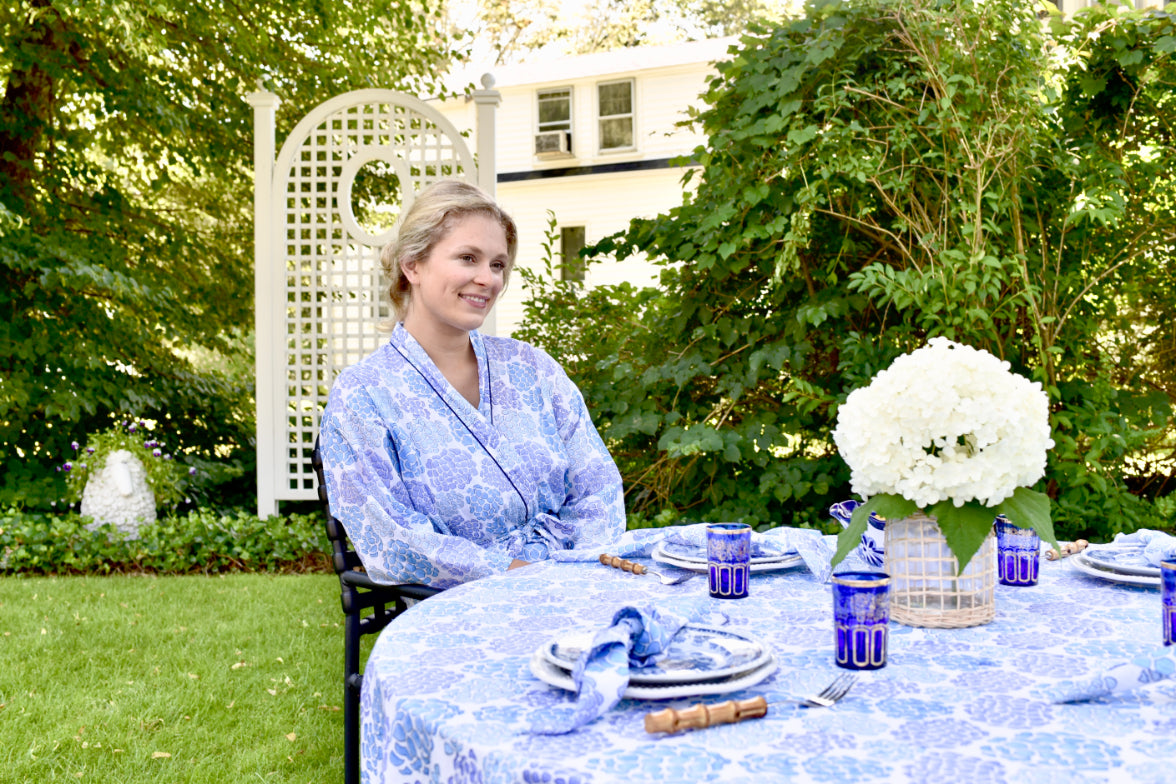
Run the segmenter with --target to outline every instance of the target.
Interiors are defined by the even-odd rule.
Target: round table
[[[804,567],[754,574],[747,600],[706,600],[729,617],[726,628],[765,642],[780,663],[777,673],[753,688],[727,695],[662,702],[625,700],[592,723],[566,735],[543,736],[527,732],[534,718],[573,697],[533,676],[528,661],[539,646],[570,632],[605,626],[620,607],[649,605],[674,596],[707,596],[705,575],[674,587],[591,563],[542,563],[450,589],[411,608],[382,632],[366,665],[362,701],[362,769],[366,782],[728,782],[1107,782],[1171,782],[1176,751],[1176,680],[1087,703],[1052,704],[1049,687],[1062,679],[1092,675],[1160,644],[1160,590],[1112,583],[1085,576],[1065,561],[1042,560],[1040,583],[1032,587],[996,586],[997,617],[991,624],[967,629],[923,629],[890,624],[888,666],[863,674],[849,696],[833,708],[801,708],[794,700],[816,691],[843,671],[834,666],[830,585],[819,583]],[[767,717],[670,735],[645,733],[643,716],[657,709],[761,695],[771,703]]]

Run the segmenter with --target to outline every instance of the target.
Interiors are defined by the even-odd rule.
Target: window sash
[[[634,84],[631,79],[622,81],[599,83],[597,87],[599,133],[600,145],[602,150],[634,147],[634,141]]]

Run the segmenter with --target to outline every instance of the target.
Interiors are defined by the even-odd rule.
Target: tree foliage
[[[308,109],[342,91],[373,86],[428,93],[451,56],[438,37],[439,17],[418,4],[393,0],[363,3],[283,0],[209,5],[185,0],[2,0],[0,10],[0,257],[0,450],[4,455],[0,502],[41,503],[61,493],[52,468],[68,454],[67,444],[110,426],[119,414],[159,421],[181,448],[210,458],[250,460],[253,419],[249,326],[252,322],[252,110],[243,98],[262,84],[280,95],[279,139]]]
[[[525,58],[533,51],[554,48],[569,56],[622,48],[719,37],[743,33],[755,22],[782,18],[792,0],[589,0],[583,3],[550,4],[535,0],[479,0],[475,8],[466,7],[466,15],[473,11],[471,19],[454,19],[454,34],[469,34],[471,47],[493,51],[497,65]]]
[[[1045,483],[1061,536],[1096,529],[1106,534],[1160,520],[1147,498],[1170,490],[1172,457],[1176,299],[1169,267],[1176,244],[1176,138],[1176,25],[1166,12],[1097,7],[1043,23],[1034,9],[1015,0],[868,0],[850,3],[816,0],[796,22],[748,34],[710,83],[695,121],[707,138],[685,179],[696,184],[680,206],[607,239],[589,252],[623,258],[642,252],[665,266],[657,296],[640,292],[638,327],[620,322],[601,346],[547,344],[547,348],[589,371],[577,376],[605,438],[622,459],[631,511],[639,513],[668,508],[691,516],[792,524],[821,522],[829,502],[848,497],[848,473],[828,438],[839,402],[899,355],[940,334],[990,351],[1045,385],[1052,399],[1055,442]],[[586,307],[561,327],[575,329],[597,316]]]

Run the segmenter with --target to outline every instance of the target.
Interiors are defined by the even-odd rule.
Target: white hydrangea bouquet
[[[1016,525],[1035,528],[1041,538],[1056,547],[1048,496],[1028,488],[1044,476],[1047,450],[1053,446],[1049,424],[1049,399],[1041,385],[1011,372],[1009,364],[986,352],[937,336],[924,347],[897,358],[890,367],[878,373],[868,386],[853,391],[839,410],[832,439],[850,468],[852,490],[867,500],[854,510],[851,525],[840,533],[834,565],[840,562],[861,540],[870,512],[895,521],[921,510],[935,519],[962,571],[992,529],[995,516],[1001,513]]]

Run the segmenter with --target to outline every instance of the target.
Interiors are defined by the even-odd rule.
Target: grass
[[[342,618],[335,575],[232,574],[216,576],[0,577],[0,782],[90,781],[129,784],[164,782],[332,782],[342,778]]]

